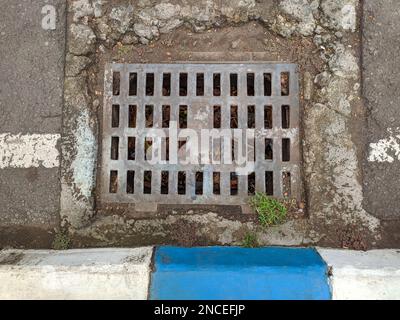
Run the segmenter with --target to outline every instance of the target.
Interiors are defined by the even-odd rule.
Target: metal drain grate
[[[244,205],[251,194],[258,191],[279,197],[288,196],[300,199],[299,117],[298,84],[297,66],[292,64],[256,63],[239,64],[229,63],[213,64],[177,63],[173,64],[107,64],[105,75],[105,100],[103,114],[102,164],[101,197],[104,202],[146,204],[187,204]]]

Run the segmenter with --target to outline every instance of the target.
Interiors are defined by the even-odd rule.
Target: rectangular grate
[[[249,196],[258,191],[279,197],[286,196],[300,199],[299,107],[297,66],[293,64],[261,63],[179,63],[173,64],[107,64],[105,74],[105,101],[103,110],[102,143],[101,198],[106,203],[127,203],[241,205],[246,204]]]

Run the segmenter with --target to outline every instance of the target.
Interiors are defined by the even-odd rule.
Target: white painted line
[[[382,162],[392,163],[396,160],[400,160],[400,128],[394,128],[396,129],[388,128],[389,138],[382,139],[375,143],[371,143],[370,146],[368,161],[373,162],[377,162],[384,163]]]
[[[333,297],[334,300],[382,300],[387,299],[396,300],[400,299],[400,250],[372,250],[367,252],[346,250],[328,249],[319,248],[318,251],[322,257],[332,269],[332,274],[331,281]]]
[[[71,299],[93,299],[97,300],[108,299],[147,299],[150,276],[150,266],[153,249],[152,247],[143,247],[130,249],[93,249],[58,251],[8,250],[0,251],[0,299],[56,299],[60,300]]]
[[[0,135],[0,169],[9,168],[29,168],[42,166],[46,168],[53,168],[59,166],[59,152],[57,148],[57,144],[60,138],[60,134],[16,134],[4,133]]]

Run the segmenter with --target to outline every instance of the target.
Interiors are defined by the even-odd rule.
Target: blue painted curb
[[[184,248],[167,246],[156,248],[155,256],[155,270],[151,278],[150,299],[155,300],[248,300],[306,300],[317,299],[321,300],[332,299],[328,280],[327,266],[315,249],[309,248],[288,248],[272,247],[251,249],[236,247],[212,247]]]

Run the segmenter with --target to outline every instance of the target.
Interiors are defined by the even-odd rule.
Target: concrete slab
[[[331,295],[327,275],[327,266],[315,250],[311,249],[287,248],[279,248],[275,247],[250,249],[235,247],[213,247],[193,248],[161,247],[156,249],[155,258],[155,270],[152,276],[150,294],[150,299],[195,300],[212,299],[219,300],[243,300],[252,299],[256,300],[305,299],[330,299]]]
[[[0,92],[0,227],[14,226],[23,227],[39,227],[50,230],[59,224],[60,181],[59,176],[59,142],[61,135],[61,116],[62,112],[65,45],[66,0],[50,0],[46,1],[24,0],[7,1],[0,0]],[[49,28],[46,17],[55,8],[55,28]]]
[[[130,249],[94,249],[59,251],[35,251],[7,250],[0,252],[0,299],[93,299],[97,300],[104,299],[147,299],[150,274],[150,267],[153,247],[142,247]]]
[[[359,251],[328,249],[319,248],[318,251],[327,264],[332,268],[332,275],[331,280],[333,299],[340,300],[367,300],[400,299],[400,250],[374,250],[365,252]]]
[[[362,59],[363,63],[363,92],[368,113],[368,125],[366,134],[367,153],[364,165],[364,206],[367,211],[381,218],[390,219],[400,219],[400,185],[397,181],[400,181],[400,119],[399,115],[400,95],[400,83],[397,78],[400,71],[400,57],[398,53],[400,49],[400,42],[398,22],[400,15],[400,2],[396,0],[365,0],[363,6],[363,27],[362,31],[363,39]]]

